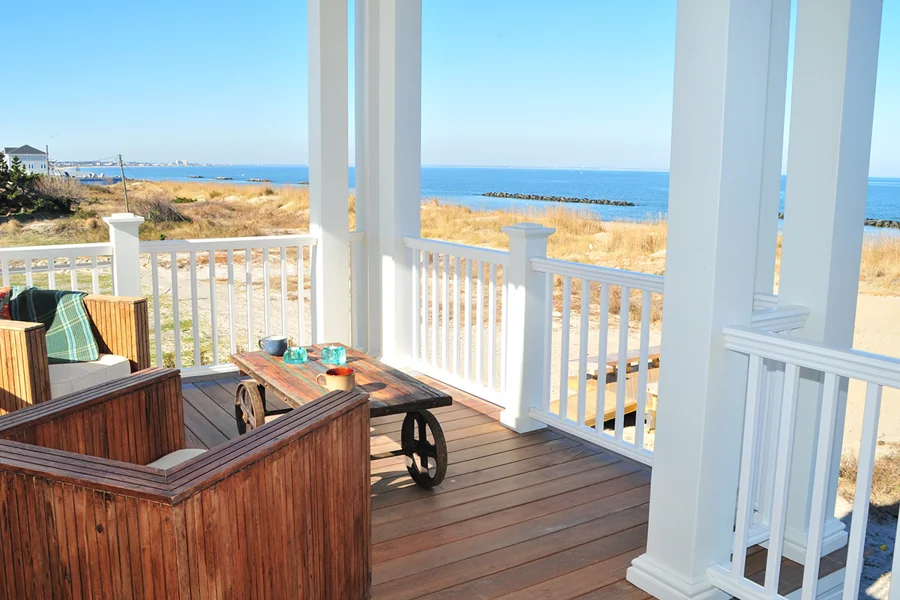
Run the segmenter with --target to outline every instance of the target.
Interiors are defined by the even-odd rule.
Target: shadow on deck
[[[444,483],[428,493],[409,480],[402,458],[383,459],[372,463],[373,597],[394,600],[420,598],[589,599],[641,600],[650,596],[625,581],[625,572],[632,560],[644,551],[647,533],[650,468],[550,429],[521,435],[498,424],[499,408],[427,377],[417,376],[423,382],[451,393],[455,405],[435,410],[447,438],[450,463]],[[211,447],[238,435],[232,410],[238,377],[183,384],[188,446]],[[398,448],[402,415],[372,419],[372,454]],[[782,573],[782,593],[799,588],[803,567],[785,561]],[[765,565],[765,550],[753,548],[747,562],[748,572],[760,577]]]

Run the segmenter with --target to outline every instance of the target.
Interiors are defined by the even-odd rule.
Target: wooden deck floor
[[[641,600],[650,596],[625,581],[625,571],[633,559],[644,551],[647,531],[650,472],[648,467],[549,430],[519,435],[498,424],[499,408],[423,376],[419,378],[433,386],[451,390],[455,405],[435,410],[447,437],[450,462],[445,482],[430,493],[417,488],[408,477],[401,458],[378,460],[372,466],[373,575],[374,598],[397,600],[416,598],[587,599]],[[197,447],[211,447],[237,435],[233,414],[234,391],[238,378],[183,385],[188,444]],[[372,419],[372,453],[396,448],[402,415]],[[795,589],[803,572],[799,565],[784,564],[781,593]],[[765,550],[752,549],[747,571],[758,576],[765,563]]]

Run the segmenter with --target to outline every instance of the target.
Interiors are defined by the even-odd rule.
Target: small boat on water
[[[233,177],[225,176],[218,176],[214,178],[217,180],[233,180]]]

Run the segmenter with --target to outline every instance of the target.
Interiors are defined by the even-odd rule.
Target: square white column
[[[308,0],[309,59],[309,163],[310,233],[317,238],[312,268],[313,286],[313,335],[315,343],[332,342],[351,343],[350,326],[349,229],[348,144],[348,5],[346,1]]]
[[[421,71],[422,49],[422,0],[382,0],[368,5],[371,10],[378,9],[378,75],[377,96],[371,100],[377,103],[377,179],[379,266],[369,277],[378,279],[381,286],[381,352],[386,361],[402,363],[412,357],[412,252],[404,245],[404,237],[419,237],[421,232]]]
[[[666,282],[661,353],[666,357],[661,372],[659,405],[652,477],[647,552],[635,560],[626,575],[630,582],[661,599],[727,598],[726,594],[711,584],[705,572],[711,564],[730,561],[747,369],[746,358],[725,350],[721,331],[727,325],[749,325],[754,295],[761,182],[764,159],[772,0],[678,0]]]
[[[798,7],[788,160],[786,202],[779,297],[780,305],[802,305],[811,311],[805,327],[794,336],[851,348],[853,341],[865,213],[882,8],[882,0],[799,0]],[[785,534],[785,554],[794,561],[804,561],[822,384],[817,374],[802,369],[798,400],[798,414],[792,463],[787,527]],[[828,514],[833,515],[847,391],[845,382],[841,389]],[[842,522],[828,518],[823,546],[827,554],[847,542]]]

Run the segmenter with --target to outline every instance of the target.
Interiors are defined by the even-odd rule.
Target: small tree
[[[29,173],[21,162],[18,157],[13,157],[11,164],[7,166],[5,154],[0,153],[0,192],[0,207],[6,215],[31,210],[37,197],[34,191],[34,186],[37,176]]]
[[[29,173],[18,157],[14,157],[8,166],[4,154],[0,152],[0,214],[11,215],[10,214],[40,212],[63,213],[71,212],[83,196],[79,185],[53,185],[52,178],[46,178],[40,175]]]

